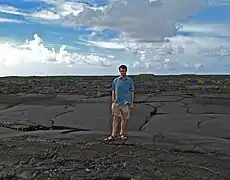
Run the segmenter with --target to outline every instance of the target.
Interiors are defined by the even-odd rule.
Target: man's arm
[[[115,83],[113,79],[112,86],[112,102],[114,102],[116,98],[115,95]]]
[[[134,92],[131,92],[131,103],[133,106],[134,102]]]
[[[131,98],[131,105],[133,105],[134,101],[134,83],[132,79],[131,80],[130,86]]]
[[[112,102],[115,102],[115,97],[116,99],[115,95],[115,91],[112,91]]]

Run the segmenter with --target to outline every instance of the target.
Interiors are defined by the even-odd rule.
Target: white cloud
[[[158,72],[163,73],[172,71],[178,73],[189,72],[193,71],[198,72],[211,71],[216,67],[212,64],[218,63],[223,58],[227,59],[230,55],[230,46],[229,41],[223,37],[230,37],[229,26],[220,24],[183,24],[179,31],[184,32],[193,33],[193,37],[187,37],[176,35],[178,30],[176,23],[181,20],[185,20],[205,5],[205,0],[173,0],[112,0],[108,6],[101,8],[91,8],[75,2],[67,2],[64,0],[41,0],[47,3],[54,5],[54,7],[33,12],[24,12],[15,8],[0,8],[0,12],[5,12],[14,14],[23,15],[34,20],[44,20],[48,22],[59,22],[76,26],[80,24],[91,25],[98,31],[102,28],[106,27],[121,31],[121,36],[117,39],[110,41],[91,41],[87,42],[92,52],[98,52],[98,48],[105,52],[109,50],[110,55],[91,54],[89,49],[88,53],[80,53],[81,49],[78,49],[78,53],[67,51],[63,45],[59,50],[46,47],[39,37],[35,35],[34,40],[23,43],[0,43],[0,48],[4,53],[0,54],[0,63],[6,66],[12,66],[17,64],[38,62],[50,64],[64,64],[69,65],[76,64],[82,67],[88,65],[95,65],[95,67],[109,66],[114,68],[119,63],[126,63],[137,72]],[[228,1],[220,1],[225,4]]]
[[[43,9],[31,12],[29,11],[22,10],[18,8],[11,6],[4,5],[0,5],[0,12],[10,14],[16,15],[20,15],[30,19],[37,19],[44,20],[48,21],[59,20],[63,17],[70,15],[77,16],[83,9],[83,5],[79,4],[79,3],[60,1],[45,1],[43,2],[49,3],[55,5],[55,8],[51,8]]]
[[[57,9],[62,16],[70,15],[70,14],[74,16],[77,16],[83,9],[83,5],[79,4],[80,3],[68,2],[64,2],[63,4],[59,4],[57,7]]]
[[[78,4],[80,3],[66,2],[64,1],[61,3],[57,1],[46,1],[44,2],[49,3],[55,5],[55,8],[43,9],[40,11],[36,11],[30,14],[30,17],[34,18],[38,18],[44,20],[60,20],[61,18],[66,16],[69,15],[77,16],[83,9],[82,5]],[[61,23],[66,23],[64,22],[63,22]]]
[[[71,1],[61,0],[40,0],[53,5],[54,7],[33,12],[28,16],[36,19],[37,18],[54,22],[53,20],[58,20],[61,24],[77,26],[80,25],[92,25],[93,27],[108,28],[114,29],[120,31],[122,34],[122,38],[126,38],[143,41],[161,41],[166,37],[170,37],[176,35],[177,27],[175,24],[178,21],[185,20],[205,5],[206,0],[173,0],[175,1],[167,0],[112,0],[107,6],[101,7],[90,7],[84,4]]]
[[[35,35],[33,40],[29,41],[28,40],[24,43],[16,42],[4,43],[9,40],[0,41],[0,48],[2,53],[0,54],[1,74],[3,74],[7,69],[11,68],[11,73],[20,74],[24,73],[29,74],[88,74],[110,74],[116,73],[117,65],[123,63],[127,64],[129,68],[129,72],[136,73],[144,72],[159,73],[182,73],[189,72],[193,73],[198,72],[205,72],[209,69],[209,72],[220,72],[221,62],[218,68],[215,67],[219,60],[215,57],[229,58],[230,54],[230,45],[227,40],[207,37],[190,37],[176,36],[168,39],[164,42],[160,43],[145,43],[129,42],[125,43],[117,42],[90,42],[90,46],[96,46],[109,49],[112,54],[105,55],[70,52],[67,51],[63,45],[60,49],[47,48],[44,44],[43,40],[37,35]],[[116,53],[111,50],[121,50],[121,53]],[[126,53],[122,55],[122,51],[131,52],[130,54]],[[104,70],[103,67],[107,67]]]
[[[177,29],[175,25],[177,21],[185,20],[194,13],[205,5],[205,0],[182,0],[173,0],[175,1],[167,0],[162,0],[158,3],[154,2],[150,3],[145,0],[121,0],[119,1],[113,1],[106,7],[104,11],[96,11],[84,6],[84,11],[81,12],[77,17],[71,14],[66,17],[65,16],[65,20],[75,22],[75,24],[83,24],[101,27],[116,29],[122,32],[124,36],[134,39],[144,41],[151,41],[162,40],[166,37],[173,36],[176,34]]]
[[[90,45],[99,47],[109,49],[125,49],[125,45],[122,43],[107,42],[101,41],[89,41],[88,44]]]
[[[185,24],[181,24],[181,29],[180,27],[179,32],[197,33],[201,33],[202,35],[209,36],[209,37],[212,36],[220,37],[223,36],[230,36],[230,30],[229,32],[230,26],[230,25],[226,24],[206,24],[204,23],[200,24],[189,23]]]
[[[89,55],[81,53],[73,53],[69,52],[65,49],[66,47],[65,45],[61,46],[61,47],[57,52],[54,48],[50,49],[46,48],[41,38],[36,34],[34,36],[34,40],[28,41],[28,40],[24,43],[20,44],[16,43],[1,43],[0,46],[1,51],[0,56],[0,64],[4,64],[6,66],[16,66],[21,64],[22,63],[31,63],[38,62],[50,64],[54,63],[70,65],[79,64],[86,64],[91,65],[106,66],[106,67],[111,65],[110,59],[105,57],[99,56],[95,54],[91,54]]]
[[[230,57],[230,45],[228,39],[221,39],[217,37],[193,37],[176,36],[169,38],[165,39],[165,42],[152,43],[134,42],[108,42],[91,42],[92,45],[104,48],[125,50],[134,54],[140,58],[134,61],[130,61],[130,66],[136,69],[143,70],[149,70],[161,72],[174,71],[174,72],[189,71],[200,71],[207,70],[210,66],[210,64],[215,63],[219,61],[217,57],[223,58]],[[211,67],[212,68],[216,67]]]
[[[23,21],[18,20],[7,18],[1,18],[0,16],[0,23],[26,23]]]
[[[31,14],[31,17],[35,18],[39,18],[43,20],[56,20],[60,19],[60,15],[57,13],[52,11],[44,10],[40,10],[42,11],[34,12],[35,13]]]
[[[19,9],[12,6],[0,5],[0,12],[10,14],[18,15],[27,16],[27,13],[25,13]]]
[[[115,49],[123,49],[132,53],[139,57],[139,60],[133,61],[130,65],[134,68],[141,70],[148,69],[153,71],[164,72],[168,72],[172,70],[175,72],[189,72],[191,71],[200,72],[209,70],[209,72],[215,71],[215,65],[220,63],[219,68],[222,62],[221,59],[226,59],[230,57],[230,46],[229,41],[230,35],[229,30],[229,25],[225,24],[183,24],[182,29],[181,27],[180,32],[196,33],[191,36],[181,36],[179,35],[164,39],[164,42],[144,42],[126,41],[126,39],[120,42],[116,40],[108,42],[89,42],[93,45],[104,48]],[[220,70],[217,71],[221,72]]]

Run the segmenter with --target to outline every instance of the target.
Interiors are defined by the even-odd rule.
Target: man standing
[[[133,107],[134,97],[134,85],[133,80],[129,77],[126,76],[127,70],[127,66],[123,65],[122,64],[119,68],[120,76],[114,79],[112,83],[112,108],[111,106],[113,118],[112,129],[112,134],[104,140],[110,141],[115,139],[117,128],[118,122],[118,118],[121,117],[121,122],[120,137],[122,140],[126,140],[127,138],[124,133],[125,133],[126,123],[130,116],[130,111]]]

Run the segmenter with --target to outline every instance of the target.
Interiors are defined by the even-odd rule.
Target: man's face
[[[126,76],[126,72],[128,72],[124,69],[120,68],[119,70],[120,74],[122,77]]]

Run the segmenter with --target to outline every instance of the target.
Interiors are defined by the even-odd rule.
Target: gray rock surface
[[[183,137],[179,135],[169,134],[161,140],[155,136],[154,138],[148,134],[140,132],[128,132],[129,140],[125,142],[117,141],[108,144],[101,142],[101,138],[107,134],[100,132],[75,132],[68,134],[60,134],[60,131],[37,131],[23,134],[25,135],[11,136],[0,138],[0,148],[1,154],[0,169],[1,167],[0,176],[3,179],[60,179],[148,179],[173,179],[177,178],[182,179],[216,179],[228,179],[230,174],[229,157],[227,154],[229,147],[227,142],[213,138],[212,139],[203,137],[186,135]],[[195,146],[190,145],[194,143],[208,143],[209,147]],[[213,145],[215,145],[215,151],[213,151]],[[223,150],[224,145],[226,146]]]
[[[16,133],[17,131],[12,129],[1,127],[0,128],[0,135],[9,134]]]
[[[0,179],[104,179],[125,179],[129,180],[174,179],[213,179],[217,180],[230,179],[230,99],[229,92],[219,93],[220,88],[214,88],[215,92],[209,92],[195,88],[189,88],[178,91],[179,85],[171,87],[174,92],[164,92],[168,83],[162,82],[157,85],[159,92],[155,89],[148,90],[152,82],[137,84],[138,90],[135,99],[135,106],[131,114],[131,118],[128,122],[127,131],[128,141],[117,140],[108,144],[101,140],[111,132],[111,97],[105,95],[109,89],[108,83],[98,88],[97,84],[103,83],[102,79],[90,84],[81,81],[82,89],[74,89],[73,83],[69,90],[61,89],[62,83],[55,81],[61,88],[51,88],[52,92],[61,91],[70,93],[70,89],[79,94],[59,94],[55,93],[35,94],[21,94],[2,95],[0,101]],[[88,89],[101,88],[101,91],[96,93]],[[46,91],[42,88],[41,92]]]

